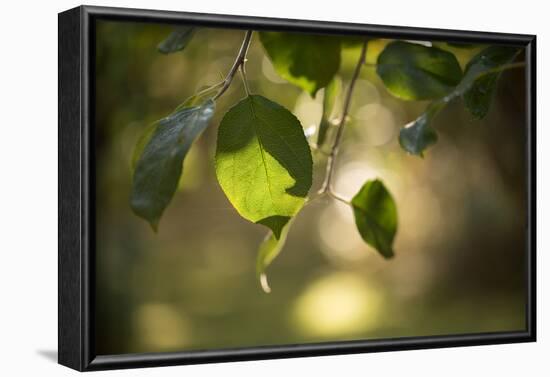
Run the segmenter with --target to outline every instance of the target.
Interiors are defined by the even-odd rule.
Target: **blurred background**
[[[96,46],[96,353],[106,354],[212,349],[331,341],[523,330],[525,326],[524,264],[526,239],[525,81],[523,68],[507,71],[502,75],[491,111],[483,121],[474,120],[459,101],[455,101],[436,118],[434,126],[439,132],[439,142],[423,158],[407,155],[397,144],[398,129],[420,115],[428,102],[406,102],[389,96],[375,72],[376,58],[389,40],[370,41],[366,64],[356,87],[336,172],[336,191],[351,198],[368,178],[382,178],[397,203],[399,223],[393,260],[385,260],[359,238],[350,208],[327,198],[308,205],[295,220],[284,250],[267,270],[272,292],[264,294],[255,277],[256,250],[267,229],[242,219],[224,196],[216,180],[213,162],[218,125],[225,112],[246,94],[238,77],[217,103],[216,114],[185,160],[183,177],[178,192],[160,222],[158,235],[131,211],[129,203],[131,184],[130,163],[135,142],[148,125],[170,113],[175,107],[204,86],[219,82],[229,70],[245,34],[242,30],[199,29],[184,52],[167,55],[158,54],[156,47],[173,29],[166,25],[97,21]],[[254,34],[247,67],[250,89],[285,106],[300,119],[307,135],[313,134],[322,114],[322,90],[315,99],[279,78]],[[346,86],[360,51],[352,44],[342,52],[341,79]],[[463,67],[480,47],[466,49],[436,44],[455,53]],[[314,192],[323,179],[325,158],[315,153]],[[340,114],[338,105],[333,118]]]

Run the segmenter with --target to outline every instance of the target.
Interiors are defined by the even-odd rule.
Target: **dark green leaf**
[[[137,149],[142,149],[141,154],[136,164],[133,179],[131,202],[132,209],[137,215],[147,220],[156,232],[160,217],[171,200],[177,188],[182,170],[182,163],[193,142],[206,127],[214,112],[214,102],[210,100],[200,106],[182,109],[157,122],[154,131],[147,130],[145,138],[147,142],[139,141]],[[139,143],[145,144],[140,148]]]
[[[219,128],[216,155],[216,172],[219,183],[229,200],[241,216],[253,222],[268,226],[278,236],[290,217],[294,216],[302,206],[312,183],[312,162],[311,153],[300,122],[292,113],[280,105],[258,95],[253,95],[244,99],[228,111],[222,120]]]
[[[422,156],[424,150],[437,141],[437,135],[430,123],[440,110],[455,98],[463,96],[466,106],[474,116],[481,118],[485,116],[491,103],[497,81],[503,65],[512,62],[519,52],[518,48],[502,46],[492,46],[483,50],[468,63],[463,78],[453,91],[444,97],[430,104],[424,113],[408,126],[401,130],[399,138],[400,144],[407,152]]]
[[[279,254],[282,250],[286,241],[288,233],[292,223],[292,221],[288,221],[284,227],[279,237],[276,237],[271,231],[262,242],[258,250],[256,268],[256,274],[261,284],[263,290],[267,293],[271,292],[265,271],[266,269]]]
[[[378,57],[377,66],[377,72],[390,93],[399,98],[407,100],[421,100],[441,98],[452,90],[460,81],[462,77],[462,73],[459,63],[453,54],[436,47],[428,47],[400,41],[389,43]]]
[[[131,168],[132,176],[135,171],[138,161],[141,156],[146,145],[148,144],[158,125],[158,122],[155,122],[147,127],[138,139],[133,152],[131,162]]]
[[[430,124],[432,120],[443,106],[444,102],[440,101],[432,103],[424,113],[414,121],[401,129],[399,136],[399,142],[402,148],[409,153],[416,155],[423,156],[423,151],[428,147],[437,142],[438,137],[436,132]]]
[[[333,113],[337,98],[341,91],[342,84],[337,75],[329,84],[325,89],[323,100],[323,109],[322,118],[320,122],[318,133],[317,142],[317,146],[320,147],[322,146],[325,140],[327,132],[330,126],[331,114]]]
[[[465,73],[465,78],[469,78],[470,82],[467,90],[463,93],[463,97],[466,107],[474,117],[481,119],[485,117],[489,110],[494,94],[496,88],[496,84],[502,72],[488,73],[478,77],[481,73],[489,71],[505,64],[511,63],[515,59],[519,52],[519,48],[506,46],[490,46],[479,53],[468,63]]]
[[[173,30],[164,41],[161,42],[157,47],[159,51],[164,54],[167,54],[183,50],[187,45],[191,39],[193,35],[194,31],[194,27],[181,26],[183,27],[178,27]]]
[[[318,90],[328,85],[340,67],[340,40],[335,37],[318,35],[275,32],[260,32],[260,39],[277,73],[286,80],[308,92],[313,97]]]
[[[380,180],[372,180],[365,183],[357,194],[352,199],[352,205],[357,228],[361,236],[366,243],[373,247],[385,258],[390,258],[394,256],[393,247],[393,242],[397,229],[397,211],[395,203],[392,197]]]

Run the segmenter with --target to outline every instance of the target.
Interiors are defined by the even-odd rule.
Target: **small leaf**
[[[276,237],[274,233],[269,232],[266,237],[262,242],[259,248],[257,257],[256,272],[257,277],[259,280],[263,290],[267,293],[271,292],[265,271],[266,269],[281,252],[285,244],[289,230],[293,221],[288,221],[284,227],[279,237]]]
[[[260,32],[260,39],[277,73],[286,80],[308,92],[313,98],[318,90],[328,85],[338,71],[340,64],[340,40],[336,37],[319,35],[275,32]]]
[[[469,78],[470,83],[467,90],[463,93],[463,97],[466,107],[476,119],[480,119],[484,118],[488,112],[493,99],[497,82],[502,72],[488,73],[478,78],[479,74],[497,68],[502,65],[510,63],[515,59],[519,52],[519,48],[506,46],[490,46],[472,58],[472,59],[467,65],[465,73],[465,78]]]
[[[425,149],[437,142],[438,137],[436,131],[431,127],[430,123],[435,116],[443,106],[444,103],[439,101],[431,104],[426,111],[419,117],[417,119],[401,129],[399,136],[399,143],[404,150],[414,155],[418,155],[422,157]]]
[[[373,247],[385,258],[390,258],[394,256],[393,247],[393,242],[397,229],[397,211],[395,203],[392,197],[380,180],[372,180],[365,183],[357,194],[353,198],[351,202],[357,228],[363,240],[368,244]]]
[[[183,26],[176,28],[169,34],[167,38],[160,43],[157,47],[158,51],[164,54],[168,54],[183,50],[187,45],[190,41],[194,33],[194,27]]]
[[[182,163],[193,142],[207,126],[214,112],[214,102],[210,100],[200,106],[182,109],[157,122],[153,130],[148,130],[143,138],[148,139],[146,143],[141,138],[135,151],[141,149],[141,154],[136,163],[133,179],[131,202],[132,209],[137,215],[147,220],[156,232],[160,217],[171,200],[177,188],[182,171]]]
[[[388,44],[378,58],[377,72],[386,87],[392,95],[405,100],[417,100],[436,99],[444,96],[452,90],[460,81],[462,77],[462,72],[456,57],[451,53],[435,47],[428,47],[406,42],[397,41]]]
[[[326,135],[328,130],[330,126],[331,114],[333,113],[337,98],[341,92],[342,84],[340,79],[336,76],[329,84],[325,89],[323,100],[323,111],[322,116],[319,127],[317,139],[317,146],[321,147],[325,141]]]
[[[242,217],[255,223],[260,223],[272,229],[275,234],[280,236],[283,227],[299,210],[302,206],[312,183],[312,162],[311,153],[300,122],[292,113],[280,105],[258,95],[251,95],[241,101],[227,112],[222,120],[219,128],[216,155],[216,172],[218,180],[226,196]]]

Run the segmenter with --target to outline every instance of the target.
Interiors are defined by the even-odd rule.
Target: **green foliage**
[[[277,238],[272,232],[268,233],[260,245],[257,255],[256,274],[265,292],[270,292],[270,290],[265,273],[266,268],[269,266],[282,250],[286,241],[292,223],[292,219],[286,223],[281,232],[280,237]]]
[[[277,73],[286,80],[308,92],[313,98],[319,89],[326,87],[338,71],[340,64],[340,42],[338,38],[329,36],[273,32],[260,32],[260,39],[268,56],[272,62]]]
[[[393,247],[393,242],[397,229],[397,211],[395,203],[392,197],[384,185],[380,180],[372,180],[365,183],[357,194],[353,198],[351,202],[357,228],[361,236],[366,243],[373,247],[385,258],[390,258],[394,256]]]
[[[475,118],[481,119],[485,117],[489,110],[494,94],[496,88],[496,84],[502,72],[487,73],[481,77],[477,77],[482,73],[487,72],[498,67],[512,62],[519,53],[519,49],[515,47],[503,46],[490,46],[479,53],[468,63],[465,73],[465,78],[469,78],[469,82],[473,81],[462,95],[467,108]]]
[[[160,53],[167,54],[172,53],[183,50],[191,40],[194,33],[194,27],[182,26],[174,29],[168,36],[168,37],[157,46]]]
[[[390,93],[399,98],[406,100],[422,100],[439,98],[450,92],[460,81],[462,77],[462,73],[459,63],[453,54],[435,47],[428,47],[406,42],[397,41],[389,44],[378,57],[377,73]]]
[[[219,183],[232,205],[236,208],[240,215],[250,221],[268,226],[278,239],[287,220],[296,214],[303,205],[312,183],[312,159],[309,147],[299,120],[285,108],[259,95],[251,95],[241,101],[227,112],[221,122],[219,129],[216,156],[216,172]]]
[[[216,176],[221,187],[231,204],[243,218],[267,227],[271,230],[258,249],[256,273],[266,293],[270,290],[265,272],[267,268],[283,249],[293,219],[305,204],[312,184],[313,163],[310,149],[299,120],[284,107],[262,96],[249,94],[244,66],[251,35],[250,30],[246,35],[238,55],[228,75],[222,82],[204,88],[183,102],[172,114],[147,128],[136,144],[132,160],[133,181],[131,203],[134,212],[149,222],[155,231],[162,214],[174,195],[181,177],[183,161],[193,142],[207,126],[214,112],[215,100],[225,92],[240,67],[248,96],[227,111],[219,125],[215,161]],[[517,57],[519,48],[496,46],[487,47],[471,59],[463,73],[455,56],[449,51],[402,41],[394,41],[386,46],[377,59],[377,73],[384,85],[393,96],[406,100],[433,100],[419,117],[400,131],[399,143],[406,152],[421,156],[428,147],[436,143],[438,135],[430,123],[450,101],[462,96],[467,109],[478,119],[487,115],[502,68]],[[365,59],[366,37],[341,37],[273,32],[260,32],[260,41],[279,75],[314,96],[319,89],[324,88],[323,113],[317,132],[317,146],[322,147],[326,142],[331,118],[342,90],[342,83],[338,76],[341,48],[364,46],[346,95],[347,104]],[[318,196],[328,194],[350,205],[354,214],[356,226],[363,240],[378,251],[385,259],[394,256],[393,245],[398,226],[396,204],[381,180],[367,181],[349,203],[330,190],[333,164],[339,146],[337,140],[329,156],[323,186]],[[161,53],[170,53],[183,50],[194,33],[193,27],[178,27],[157,47]],[[447,43],[453,47],[472,48],[472,45]],[[343,120],[349,108],[344,105]]]
[[[498,46],[492,46],[483,50],[471,59],[466,68],[464,76],[458,85],[446,96],[430,104],[424,113],[408,126],[400,131],[399,141],[404,150],[412,154],[422,156],[424,150],[437,141],[437,134],[429,124],[441,110],[450,102],[456,98],[462,96],[469,111],[477,118],[483,118],[488,112],[498,78],[501,73],[501,66],[514,60],[520,50],[514,47]]]
[[[131,198],[131,205],[134,212],[139,216],[147,220],[156,232],[160,217],[171,200],[177,188],[182,170],[182,163],[193,142],[206,127],[214,112],[214,101],[208,101],[200,106],[182,109],[157,122],[153,130],[148,129],[138,143],[136,150],[140,155],[135,164]]]
[[[137,140],[132,156],[131,161],[131,168],[132,174],[134,174],[137,164],[145,148],[149,142],[154,133],[158,126],[158,122],[155,122],[147,127]]]
[[[406,126],[400,131],[399,138],[399,142],[402,148],[410,154],[422,156],[425,149],[437,142],[438,137],[436,132],[430,124],[433,118],[438,112],[441,107],[442,101],[432,103],[424,113],[413,122]]]
[[[342,90],[342,84],[340,79],[336,76],[329,84],[325,89],[323,100],[323,111],[321,120],[319,126],[317,138],[317,146],[320,147],[324,144],[327,132],[330,126],[330,117],[334,110],[336,103],[337,98]]]

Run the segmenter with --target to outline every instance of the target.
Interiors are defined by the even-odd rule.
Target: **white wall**
[[[8,1],[2,2],[0,77],[2,100],[0,104],[0,256],[0,370],[4,376],[28,375],[32,376],[67,375],[73,372],[50,361],[57,342],[57,55],[57,12],[79,5],[74,1]],[[440,0],[422,1],[399,0],[377,1],[338,0],[321,2],[289,0],[266,1],[236,0],[168,1],[118,1],[109,2],[87,1],[91,5],[103,5],[305,19],[538,34],[538,233],[539,343],[533,344],[505,345],[344,356],[177,367],[99,373],[130,376],[152,375],[273,376],[292,376],[304,373],[331,376],[340,374],[384,376],[403,375],[442,376],[472,376],[483,375],[518,376],[529,370],[534,375],[542,375],[549,372],[550,340],[548,317],[548,285],[550,238],[544,218],[550,215],[550,201],[545,193],[550,191],[550,179],[547,165],[550,161],[550,129],[548,125],[548,78],[550,39],[548,12],[543,1],[488,2],[467,0],[446,2]]]

